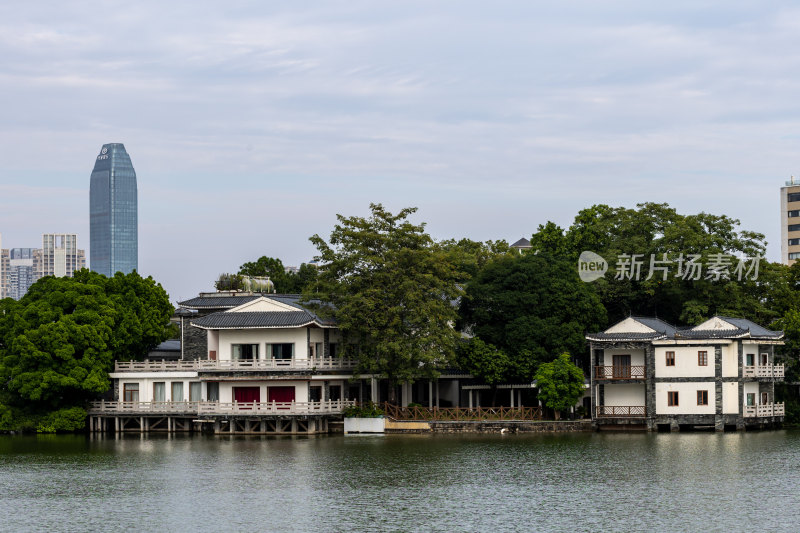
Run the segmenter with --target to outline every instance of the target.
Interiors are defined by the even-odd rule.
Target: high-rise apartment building
[[[4,250],[2,247],[2,234],[0,234],[0,299],[6,298],[7,285],[8,283],[7,274],[9,265],[8,263],[9,261],[8,250]]]
[[[800,180],[797,180],[792,176],[791,180],[786,182],[780,193],[781,217],[781,260],[784,264],[791,265],[800,258]]]
[[[41,251],[30,248],[13,248],[8,251],[9,264],[8,269],[7,297],[18,300],[24,296],[28,289],[39,277],[34,261],[34,257],[41,258]]]
[[[41,266],[39,270],[41,276],[50,276],[61,277],[65,276],[72,277],[74,271],[79,270],[85,267],[85,252],[77,248],[77,234],[43,234],[42,238],[41,261]]]
[[[90,268],[94,271],[111,277],[118,271],[128,273],[138,268],[138,201],[136,175],[129,156],[121,143],[103,144],[95,163],[90,182]]]

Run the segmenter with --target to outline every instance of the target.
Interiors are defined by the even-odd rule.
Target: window
[[[755,393],[747,393],[746,396],[746,405],[749,406],[754,406],[755,404]]]
[[[266,354],[268,358],[279,359],[292,359],[294,354],[294,343],[283,343],[279,344],[266,344]]]
[[[761,366],[765,366],[768,365],[768,360],[769,356],[768,353],[761,353],[760,356],[760,364]]]
[[[761,395],[761,405],[767,405],[769,402],[769,397],[767,392],[762,392]]]
[[[668,406],[677,406],[679,405],[678,400],[678,392],[676,391],[668,391]]]
[[[125,383],[123,387],[123,402],[139,402],[139,383]]]
[[[323,345],[323,343],[319,342],[315,344],[315,357],[320,358],[324,356]]]
[[[800,224],[794,224],[792,225],[788,225],[788,231],[800,231]]]
[[[231,344],[232,354],[232,360],[253,360],[258,359],[258,344]]]
[[[698,351],[698,366],[707,366],[708,362],[707,353],[707,351]]]
[[[213,402],[219,401],[219,382],[208,382],[207,385],[207,400],[210,401],[215,401]]]
[[[329,343],[329,347],[330,357],[336,357],[338,353],[338,344],[336,343]]]
[[[155,382],[153,385],[154,402],[165,402],[166,400],[165,386],[165,382]]]
[[[320,402],[322,399],[322,387],[318,386],[311,386],[309,389],[309,402]]]
[[[792,253],[789,253],[788,255],[788,259],[793,260],[800,259],[800,253],[796,252]]]
[[[706,390],[698,390],[697,393],[697,405],[699,406],[708,405],[708,391]]]
[[[202,397],[201,390],[201,382],[190,382],[189,391],[189,401],[197,402],[202,400],[201,395]]]
[[[331,385],[329,388],[329,399],[332,401],[339,401],[342,399],[341,396],[341,386],[339,385]]]
[[[675,366],[675,352],[673,351],[667,351],[666,354],[666,366]]]
[[[793,239],[789,239],[788,241],[788,245],[793,246],[800,245],[800,238],[795,238]]]
[[[793,202],[800,201],[800,193],[788,193],[787,196],[787,201],[789,202]]]
[[[180,402],[184,401],[183,388],[183,382],[171,382],[171,401],[176,402]]]
[[[800,210],[791,210],[789,211],[788,212],[788,217],[791,218],[796,217],[800,217]]]
[[[746,353],[746,361],[745,365],[748,366],[754,366],[754,354],[752,354],[748,353],[747,355]]]

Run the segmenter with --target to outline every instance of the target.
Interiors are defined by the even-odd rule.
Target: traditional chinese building
[[[716,316],[695,327],[680,329],[656,318],[630,317],[601,332],[589,334],[591,365],[591,400],[593,423],[598,428],[637,428],[649,430],[677,430],[681,428],[709,427],[718,431],[780,425],[784,418],[784,404],[775,402],[775,383],[784,379],[784,365],[775,363],[775,346],[783,344],[783,332],[768,330],[746,319]]]

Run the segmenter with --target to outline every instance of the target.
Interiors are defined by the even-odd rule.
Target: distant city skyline
[[[141,2],[105,12],[105,23],[97,24],[98,7],[53,2],[0,6],[0,96],[10,103],[0,124],[0,223],[7,247],[27,247],[42,233],[59,227],[89,236],[87,166],[100,144],[117,139],[133,153],[139,180],[139,271],[161,282],[174,302],[212,288],[216,277],[264,254],[293,265],[310,260],[316,252],[307,239],[316,232],[327,238],[340,214],[367,215],[369,202],[382,202],[390,211],[413,205],[434,238],[504,239],[513,243],[549,220],[568,227],[578,210],[597,203],[631,207],[645,201],[667,202],[682,213],[711,212],[741,219],[742,228],[766,234],[769,260],[780,261],[779,187],[798,170],[797,147],[800,124],[795,88],[800,84],[800,9],[784,4],[674,2],[666,4],[576,2],[567,4],[406,3],[388,6],[356,0],[349,2],[286,4]]]

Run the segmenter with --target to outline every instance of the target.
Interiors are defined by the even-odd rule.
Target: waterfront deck
[[[305,434],[328,433],[330,419],[340,419],[345,409],[356,404],[353,400],[306,402],[215,402],[211,401],[195,402],[138,402],[106,401],[94,402],[88,411],[90,432],[113,432],[117,433],[132,432],[142,433],[155,432],[193,432],[212,431],[216,434]]]
[[[744,411],[744,418],[759,418],[780,416],[781,417],[785,416],[785,407],[784,403],[771,403],[769,404],[765,404],[753,406],[745,406]]]

